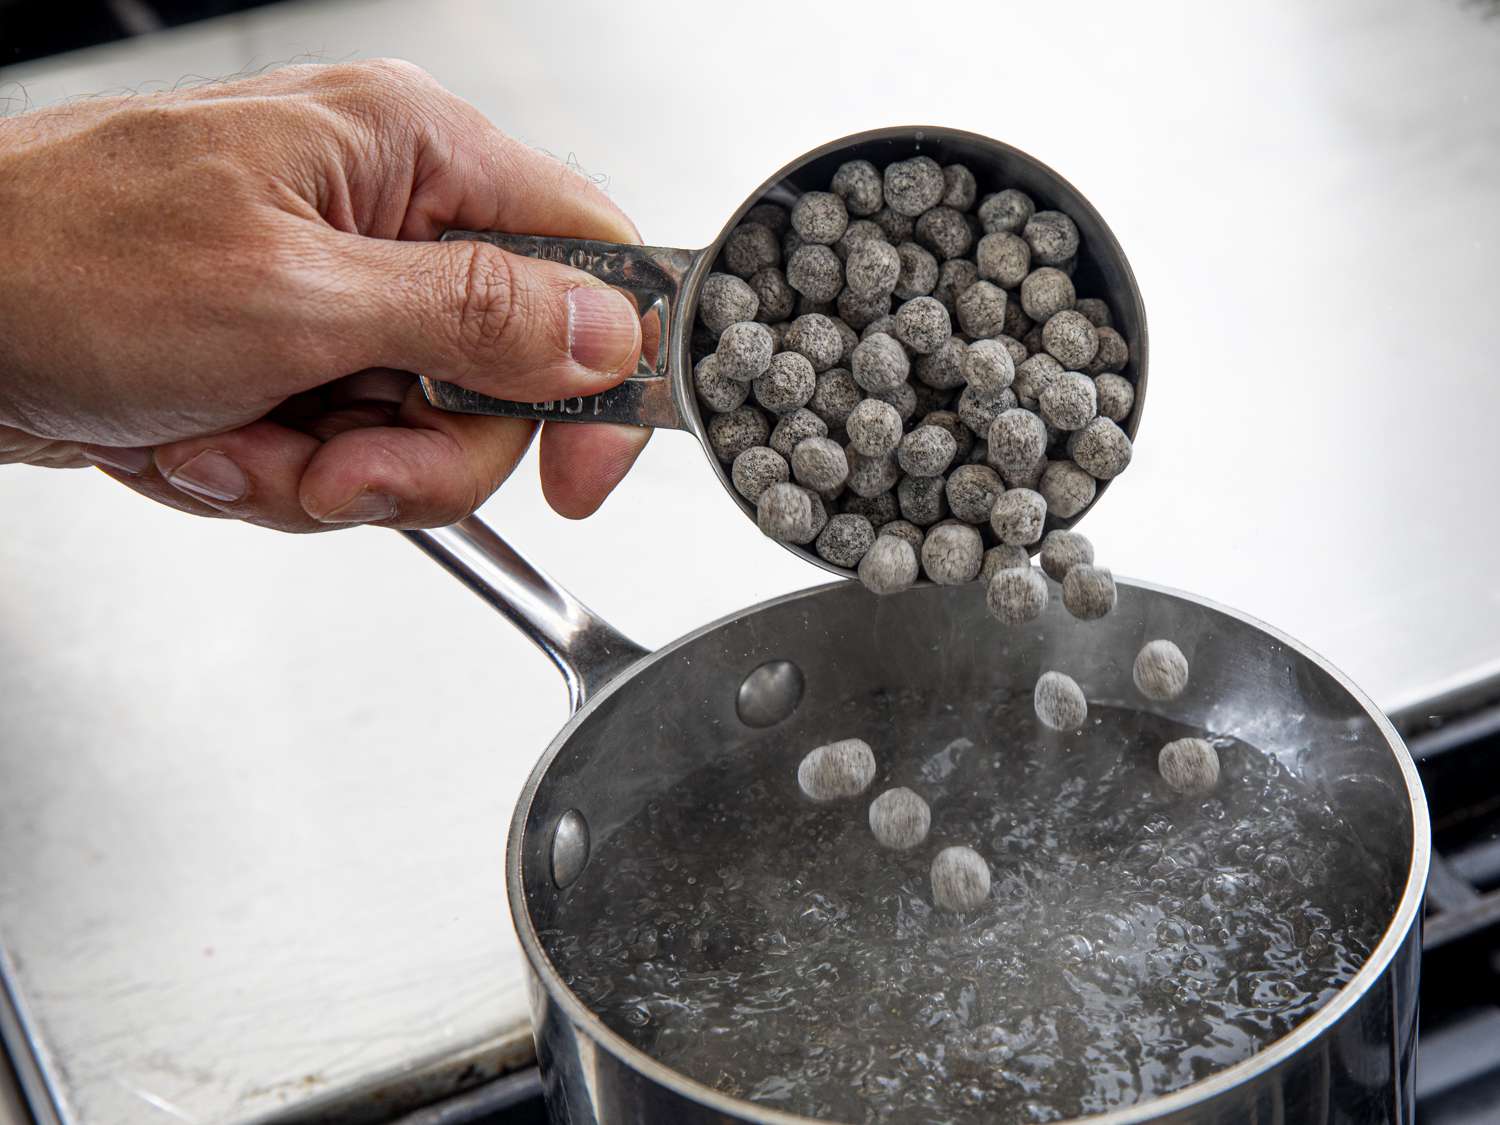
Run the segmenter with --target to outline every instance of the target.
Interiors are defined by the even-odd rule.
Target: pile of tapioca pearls
[[[1102,298],[1077,294],[1073,276],[1082,241],[1076,223],[1061,211],[1039,210],[1028,194],[1012,188],[979,199],[970,169],[919,156],[878,169],[867,161],[847,161],[834,174],[828,191],[805,192],[789,212],[773,204],[756,205],[728,237],[718,267],[703,286],[693,344],[694,380],[710,444],[768,536],[809,548],[834,565],[853,568],[867,587],[882,595],[910,587],[922,573],[937,584],[992,583],[998,570],[1025,566],[1048,521],[1071,520],[1093,501],[1097,486],[1127,468],[1133,449],[1122,428],[1135,406],[1128,347]],[[1039,614],[1036,582],[1007,580],[1004,616]]]
[[[830,802],[858,797],[870,787],[878,768],[871,746],[861,739],[846,739],[815,748],[802,759],[796,776],[802,792],[816,802]],[[942,847],[931,862],[930,876],[933,905],[946,912],[963,913],[977,909],[989,896],[991,876],[987,862],[973,847],[961,844]],[[872,801],[867,812],[871,830],[880,846],[904,852],[925,842],[931,823],[931,809],[923,797],[909,788],[899,787],[884,791]],[[1219,779],[1219,759],[1213,744],[1201,738],[1183,738],[1166,743],[1157,754],[1158,771],[1166,784],[1177,793],[1203,796],[1214,789]],[[1159,638],[1144,645],[1134,661],[1133,676],[1137,689],[1152,701],[1169,701],[1181,695],[1188,683],[1188,662],[1176,643]],[[1087,718],[1087,699],[1076,681],[1061,672],[1047,671],[1037,681],[1032,698],[1038,719],[1047,727],[1061,731],[1078,730]]]

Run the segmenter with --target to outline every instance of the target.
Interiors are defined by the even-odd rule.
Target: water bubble
[[[1187,930],[1181,923],[1171,919],[1163,919],[1156,928],[1156,937],[1158,942],[1163,945],[1175,946],[1184,944],[1187,940]]]

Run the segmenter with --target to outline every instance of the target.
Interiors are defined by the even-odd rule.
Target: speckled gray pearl
[[[814,393],[807,407],[830,427],[843,429],[850,414],[863,399],[863,392],[853,380],[851,373],[845,368],[835,367],[818,375]]]
[[[986,588],[986,602],[989,612],[1003,623],[1013,625],[1024,623],[1038,618],[1046,607],[1048,596],[1046,580],[1034,566],[1026,565],[1022,567],[1005,567],[995,571]]]
[[[1158,754],[1158,770],[1165,783],[1176,792],[1191,795],[1200,795],[1212,791],[1217,785],[1220,772],[1220,764],[1217,752],[1212,744],[1201,738],[1184,738],[1166,744]]]
[[[1097,488],[1096,480],[1084,470],[1070,460],[1054,460],[1047,463],[1037,488],[1047,502],[1048,510],[1061,519],[1070,519],[1084,510],[1093,499]]]
[[[932,862],[930,876],[934,907],[945,912],[961,914],[970,912],[982,905],[989,896],[991,879],[989,867],[978,853],[965,846],[949,846],[939,852]]]
[[[884,205],[881,210],[874,214],[871,218],[884,232],[888,241],[895,245],[910,241],[914,232],[913,218],[899,213]]]
[[[887,243],[884,232],[879,225],[868,219],[855,219],[848,224],[844,233],[834,245],[835,252],[847,268],[848,259],[856,249],[869,242]]]
[[[1001,542],[1015,546],[1030,546],[1040,540],[1047,511],[1046,502],[1040,493],[1024,488],[1008,489],[997,498],[990,517],[991,528]]]
[[[1001,544],[986,550],[978,579],[988,587],[997,572],[1002,569],[1021,568],[1030,569],[1030,558],[1025,547]]]
[[[1034,263],[1041,266],[1059,266],[1073,258],[1078,252],[1080,241],[1078,229],[1072,219],[1064,213],[1056,211],[1037,211],[1027,220],[1022,231],[1022,236],[1030,246]]]
[[[988,521],[998,498],[1005,490],[999,474],[989,466],[978,464],[966,464],[956,468],[947,476],[945,488],[949,509],[955,517],[969,524],[982,525]]]
[[[1070,309],[1057,313],[1047,320],[1042,330],[1042,342],[1046,352],[1052,356],[1067,370],[1080,371],[1088,365],[1097,351],[1098,339],[1097,330],[1080,314]]]
[[[850,450],[847,454],[850,472],[845,486],[857,496],[872,497],[890,491],[895,488],[900,477],[900,471],[894,453],[869,456]]]
[[[992,395],[982,393],[972,386],[966,386],[959,396],[956,406],[957,412],[964,425],[978,437],[987,436],[995,418],[1007,410],[1016,407],[1016,398],[1008,387]]]
[[[750,277],[748,284],[757,297],[759,303],[756,319],[768,325],[785,320],[790,317],[795,307],[797,295],[787,282],[785,275],[779,268],[767,268],[759,271]]]
[[[876,536],[873,526],[865,516],[849,513],[842,513],[831,517],[815,541],[814,548],[819,557],[835,565],[850,568],[856,567],[875,540]]]
[[[849,472],[847,456],[843,447],[829,437],[807,437],[795,446],[791,460],[791,470],[796,481],[806,487],[820,493],[838,489],[846,482]]]
[[[765,226],[780,238],[789,228],[789,214],[783,207],[770,203],[762,203],[751,207],[742,220],[742,224],[759,224]]]
[[[1075,617],[1084,620],[1093,620],[1103,617],[1113,610],[1117,596],[1116,585],[1108,568],[1097,567],[1090,563],[1081,563],[1070,568],[1062,581],[1062,597],[1065,608]]]
[[[1131,461],[1133,450],[1130,440],[1115,422],[1106,418],[1095,418],[1077,431],[1068,442],[1068,451],[1073,461],[1097,480],[1110,480],[1124,471]]]
[[[972,172],[966,165],[954,163],[942,167],[945,188],[939,204],[966,213],[973,207],[977,197],[977,182]]]
[[[876,332],[866,336],[854,350],[851,362],[854,381],[868,392],[873,393],[892,390],[907,380],[910,370],[910,361],[905,351],[897,340],[883,333]]]
[[[916,393],[911,383],[903,382],[890,390],[870,392],[870,397],[894,406],[903,423],[908,422],[915,414],[918,402]]]
[[[1079,430],[1095,417],[1097,412],[1097,395],[1093,380],[1077,371],[1065,371],[1060,374],[1044,389],[1039,398],[1040,411],[1045,422],[1059,430],[1068,431]]]
[[[812,191],[801,196],[793,206],[791,214],[791,226],[800,236],[805,244],[831,245],[842,236],[848,224],[848,212],[842,197],[830,192]]]
[[[797,444],[809,437],[827,437],[829,430],[828,425],[818,416],[804,407],[792,411],[782,416],[776,423],[765,443],[789,461]]]
[[[951,337],[951,324],[948,312],[940,302],[931,297],[923,296],[904,301],[895,314],[897,338],[918,354],[930,354],[940,347]]]
[[[717,374],[741,382],[749,382],[764,374],[769,369],[774,351],[774,342],[771,331],[763,324],[755,322],[739,322],[726,328],[721,335],[715,355],[717,360]]]
[[[1113,326],[1112,316],[1106,302],[1101,298],[1079,298],[1074,306],[1076,310],[1086,317],[1096,328]]]
[[[777,266],[781,260],[780,240],[772,230],[758,223],[744,223],[734,229],[724,243],[724,261],[729,271],[739,277],[748,278],[763,269]]]
[[[965,385],[964,362],[969,346],[959,337],[949,335],[935,350],[917,357],[913,366],[913,373],[920,382],[936,390],[947,391],[959,388]]]
[[[1063,581],[1069,570],[1078,565],[1093,564],[1094,552],[1091,542],[1080,533],[1066,530],[1053,530],[1046,535],[1042,542],[1039,558],[1042,568],[1048,576],[1059,582]]]
[[[1026,337],[1035,327],[1034,323],[1025,313],[1018,300],[1008,300],[1006,308],[1003,329],[1005,336],[1015,339],[1021,346],[1022,360],[1032,353],[1032,349],[1025,346],[1024,341]]]
[[[1158,639],[1149,642],[1140,649],[1133,663],[1133,680],[1138,690],[1149,699],[1156,701],[1169,701],[1177,698],[1185,691],[1189,677],[1189,665],[1180,648],[1170,640]]]
[[[916,550],[906,539],[894,534],[879,534],[858,565],[858,577],[865,588],[878,595],[893,594],[910,588],[916,581],[919,570]]]
[[[893,490],[866,497],[850,492],[846,493],[841,502],[842,511],[849,513],[861,515],[868,519],[877,530],[877,535],[890,522],[899,518],[899,510]],[[851,464],[860,455],[850,454]]]
[[[845,264],[845,281],[850,291],[863,298],[873,298],[891,293],[896,288],[901,271],[901,258],[896,248],[885,241],[872,240],[858,245],[851,251]]]
[[[767,446],[754,446],[741,452],[734,458],[731,468],[731,480],[737,492],[752,504],[756,504],[764,491],[773,484],[784,483],[790,481],[790,469],[785,458]]]
[[[1016,372],[1011,354],[1004,345],[994,339],[982,339],[976,341],[965,350],[963,376],[968,386],[975,389],[978,394],[994,397],[1013,384]]]
[[[931,814],[927,802],[910,789],[900,787],[887,790],[876,797],[869,807],[868,818],[872,833],[881,846],[893,850],[909,850],[921,844],[926,838],[930,829]]]
[[[884,199],[887,205],[899,214],[914,218],[938,204],[946,187],[941,167],[928,156],[918,156],[907,160],[895,162],[885,168],[883,180]]]
[[[841,164],[834,174],[830,185],[831,191],[843,200],[849,214],[857,216],[873,215],[880,210],[884,203],[883,178],[879,170],[868,160],[852,160]]]
[[[951,207],[937,206],[925,212],[916,219],[914,226],[914,238],[918,243],[931,251],[939,261],[958,258],[968,254],[973,244],[973,235],[963,215]]]
[[[1056,359],[1043,352],[1029,357],[1017,366],[1013,387],[1020,405],[1030,410],[1037,409],[1040,396],[1046,388],[1064,369]]]
[[[905,300],[930,294],[936,285],[939,274],[939,266],[937,260],[929,251],[913,242],[907,241],[896,246],[901,266],[893,293],[897,299]]]
[[[978,217],[986,233],[1005,232],[1020,232],[1035,212],[1035,204],[1027,194],[1015,189],[1007,189],[984,198],[978,209]]]
[[[1022,474],[1030,471],[1044,456],[1047,443],[1046,429],[1041,419],[1028,410],[1018,408],[1005,411],[996,417],[987,434],[988,448],[988,463],[1002,474]]]
[[[1053,267],[1041,267],[1028,274],[1020,283],[1020,301],[1026,314],[1035,321],[1044,323],[1057,313],[1074,308],[1076,300],[1075,286],[1068,275]]]
[[[1012,358],[1013,364],[1017,368],[1029,357],[1029,353],[1019,339],[1006,334],[993,338],[1005,347]],[[1007,303],[1009,309],[1011,303]]]
[[[711,448],[721,461],[731,462],[743,451],[754,446],[766,444],[770,428],[769,423],[764,413],[750,406],[742,406],[736,409],[714,415],[707,423],[707,432]]]
[[[901,438],[897,450],[898,466],[910,477],[936,477],[945,472],[956,454],[957,447],[955,439],[945,430],[939,427],[923,425],[916,428]]]
[[[955,411],[945,410],[931,410],[922,416],[920,425],[932,425],[943,429],[953,437],[956,447],[954,462],[959,463],[966,458],[976,439],[974,434],[965,426]]]
[[[904,539],[912,545],[913,549],[919,552],[925,539],[925,531],[906,520],[900,519],[898,510],[898,518],[893,519],[880,526],[877,535],[895,535]],[[894,493],[890,493],[892,503],[895,504]]]
[[[1095,328],[1097,343],[1097,348],[1094,356],[1085,369],[1088,374],[1095,375],[1105,372],[1118,372],[1124,369],[1128,361],[1129,355],[1128,347],[1123,337],[1113,328],[1105,326]]]
[[[972,285],[959,296],[956,302],[957,316],[962,330],[976,340],[1001,334],[1004,326],[1007,297],[1005,291],[989,282],[981,280]]]
[[[923,571],[930,580],[939,585],[962,585],[974,580],[980,570],[984,549],[980,532],[966,523],[948,523],[932,528],[926,535],[921,550],[921,560]]]
[[[797,773],[799,789],[813,801],[825,802],[856,797],[863,793],[873,781],[876,773],[876,762],[870,746],[862,740],[851,738],[820,746],[808,753],[800,762]]]
[[[861,296],[846,288],[839,295],[836,302],[836,309],[840,318],[856,332],[861,332],[869,325],[888,315],[892,306],[892,299],[889,293],[879,294],[867,298]]]
[[[805,298],[819,302],[829,302],[835,300],[843,285],[843,266],[830,246],[818,244],[805,244],[790,255],[786,270],[787,283]]]
[[[942,262],[939,268],[938,278],[931,295],[942,303],[952,315],[956,315],[956,303],[960,294],[979,279],[977,268],[973,262],[965,258],[956,258]]]
[[[805,488],[789,483],[780,482],[768,485],[761,493],[756,503],[757,523],[761,531],[768,536],[787,543],[804,544],[811,542],[815,535],[814,506],[818,499]]]
[[[1095,383],[1099,414],[1117,423],[1122,423],[1129,417],[1134,405],[1134,389],[1132,384],[1122,376],[1106,372],[1095,377]]]
[[[761,406],[775,414],[784,414],[804,405],[809,401],[816,386],[816,375],[810,362],[803,356],[794,352],[780,352],[773,356],[765,373],[755,379],[752,384],[754,397]]]
[[[881,456],[894,452],[902,440],[903,426],[898,412],[894,406],[873,398],[867,398],[857,404],[848,416],[845,424],[851,449],[865,456]]]
[[[903,518],[920,527],[927,528],[941,520],[946,514],[945,480],[941,476],[929,477],[906,476],[900,480],[896,487],[897,500]]]
[[[1056,671],[1047,671],[1039,678],[1034,689],[1034,709],[1038,718],[1045,726],[1058,731],[1074,731],[1080,728],[1087,717],[1087,702],[1083,691],[1072,677]]]
[[[695,390],[702,403],[715,412],[733,411],[746,401],[750,388],[746,383],[724,377],[718,370],[718,358],[714,355],[707,355],[695,364],[693,377]]]
[[[978,242],[975,259],[978,277],[996,284],[1004,289],[1012,289],[1021,284],[1028,274],[1030,267],[1030,248],[1022,238],[1012,232],[998,231],[986,235]]]
[[[786,331],[783,342],[783,349],[802,355],[809,361],[815,372],[823,372],[836,365],[843,351],[843,340],[830,317],[820,314],[808,314],[794,319]]]
[[[759,299],[746,281],[727,273],[711,273],[704,283],[699,302],[699,316],[716,339],[726,328],[737,322],[755,320],[759,306]]]

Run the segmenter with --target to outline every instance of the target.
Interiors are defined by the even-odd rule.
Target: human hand
[[[412,371],[499,397],[530,402],[595,393],[634,373],[641,346],[641,321],[629,300],[583,273],[472,241],[432,242],[447,227],[638,242],[634,226],[595,186],[566,166],[501,134],[484,117],[409,63],[379,61],[349,65],[288,67],[259,77],[172,93],[78,101],[0,122],[0,460],[59,466],[93,463],[139,493],[180,510],[301,532],[366,522],[405,528],[444,525],[471,513],[509,474],[534,435],[529,421],[444,413],[425,403]],[[539,448],[543,490],[555,510],[571,518],[590,514],[630,468],[650,433],[635,427],[546,425]]]

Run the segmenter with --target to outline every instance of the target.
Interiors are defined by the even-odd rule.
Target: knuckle
[[[518,286],[516,276],[508,257],[496,248],[480,242],[467,243],[467,253],[460,270],[456,329],[461,347],[471,353],[490,353],[506,350],[513,337],[523,332],[529,315],[523,287]]]

